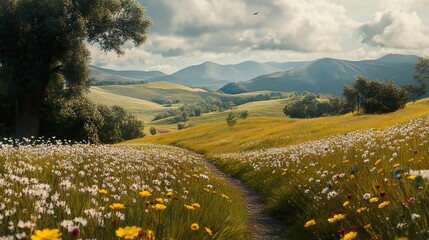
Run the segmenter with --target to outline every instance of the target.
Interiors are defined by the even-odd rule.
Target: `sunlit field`
[[[0,144],[0,238],[5,239],[34,239],[93,239],[247,239],[246,219],[247,215],[235,190],[228,187],[224,181],[209,171],[200,157],[181,149],[165,146],[146,145],[127,147],[60,144],[22,145],[8,145],[13,141],[6,139],[6,143]]]
[[[404,108],[392,113],[375,115],[359,115],[349,114],[345,115],[306,119],[292,119],[285,116],[280,117],[260,117],[263,113],[263,108],[258,108],[261,114],[253,115],[252,107],[244,110],[249,110],[250,115],[246,120],[238,119],[237,124],[231,127],[228,126],[225,119],[230,112],[224,112],[222,117],[218,114],[207,114],[207,116],[217,116],[216,121],[194,126],[186,129],[165,134],[160,134],[153,136],[147,136],[140,139],[131,140],[127,143],[156,143],[167,144],[185,148],[201,153],[224,152],[234,152],[276,147],[282,147],[303,142],[320,139],[324,137],[339,134],[343,134],[357,130],[363,130],[371,128],[382,128],[393,125],[405,123],[415,118],[429,116],[428,98],[413,103],[409,103]],[[282,100],[273,100],[260,103],[263,104],[267,103],[266,108],[268,112],[274,112],[273,108],[269,107],[273,101],[277,102],[278,111],[282,111],[283,105],[279,104]],[[204,115],[201,119],[205,119]]]
[[[285,220],[290,226],[287,239],[429,239],[429,194],[428,190],[429,164],[428,160],[429,118],[420,118],[401,125],[392,126],[381,130],[373,129],[338,135],[286,147],[235,153],[213,154],[210,158],[224,170],[243,180],[250,186],[259,190],[267,202],[267,206],[272,212]]]

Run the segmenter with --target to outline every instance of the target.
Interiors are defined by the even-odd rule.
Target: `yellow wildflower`
[[[348,233],[346,234],[345,234],[343,238],[340,239],[342,240],[351,240],[356,238],[357,236],[357,232],[354,232],[352,231]]]
[[[212,230],[210,228],[206,227],[204,227],[205,230],[209,236],[212,236],[213,234]]]
[[[199,208],[202,206],[198,203],[195,203],[191,204],[194,208]]]
[[[151,193],[149,191],[145,190],[140,192],[139,191],[139,195],[142,197],[147,197],[151,196]]]
[[[310,219],[312,220],[307,221],[304,226],[305,227],[307,228],[308,227],[312,226],[316,224],[315,219]]]
[[[393,168],[396,168],[400,166],[400,165],[401,164],[397,163],[393,165]]]
[[[154,238],[154,231],[152,230],[147,230],[146,233],[147,237],[150,238]]]
[[[162,198],[156,198],[155,200],[157,201],[155,202],[162,203],[164,202],[164,199]]]
[[[349,205],[350,203],[351,202],[347,201],[343,203],[344,208],[345,207]]]
[[[328,222],[333,223],[339,220],[345,219],[345,215],[343,214],[337,214],[335,215],[331,218],[328,219]]]
[[[364,230],[365,228],[366,230],[370,228],[371,228],[371,224],[368,224],[364,226]]]
[[[162,211],[166,209],[167,207],[167,206],[163,204],[157,203],[156,205],[155,203],[154,209],[158,211]]]
[[[133,239],[137,237],[142,230],[142,228],[134,226],[131,227],[127,226],[124,228],[120,228],[115,231],[117,237],[128,239]]]
[[[391,203],[389,201],[385,201],[381,203],[378,205],[378,208],[383,208],[389,205]]]
[[[395,237],[395,240],[408,240],[408,238],[406,237]]]
[[[367,209],[366,207],[362,207],[358,209],[357,210],[356,212],[358,213],[361,213]]]
[[[105,189],[99,189],[98,192],[100,194],[106,194],[109,192]]]
[[[345,163],[349,163],[351,161],[347,160],[344,160],[341,162]]]
[[[197,223],[193,223],[192,225],[191,223],[191,230],[193,230],[194,231],[199,229],[199,225]]]
[[[112,204],[108,207],[114,210],[118,210],[123,209],[125,208],[124,204],[120,203],[114,203]]]
[[[379,159],[373,164],[376,166],[378,166],[380,164],[382,160],[380,159]]]
[[[195,207],[191,205],[184,204],[184,207],[189,210],[195,210]]]
[[[377,201],[379,200],[378,197],[374,197],[369,200],[371,203],[379,202]]]
[[[166,193],[166,196],[170,198],[173,196],[173,192],[170,191]]]
[[[32,236],[31,235],[31,240],[61,240],[61,233],[59,229],[45,229],[41,230],[36,230]]]
[[[416,178],[416,176],[415,175],[411,175],[406,178],[410,180],[415,180]]]

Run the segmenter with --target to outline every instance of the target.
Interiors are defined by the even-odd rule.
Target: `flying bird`
[[[253,13],[253,15],[258,15],[259,13],[260,12],[257,12]]]

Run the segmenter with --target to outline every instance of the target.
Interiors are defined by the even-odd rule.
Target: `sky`
[[[423,56],[429,55],[429,6],[429,0],[138,0],[146,10],[146,15],[154,22],[149,32],[147,41],[138,48],[128,42],[124,47],[126,54],[119,57],[114,53],[104,53],[94,45],[90,45],[92,64],[102,67],[121,70],[157,70],[169,74],[188,66],[199,64],[206,61],[211,61],[221,64],[234,64],[245,61],[267,62],[271,61],[282,62],[310,60],[326,57],[353,60],[374,59],[390,53],[411,54]]]

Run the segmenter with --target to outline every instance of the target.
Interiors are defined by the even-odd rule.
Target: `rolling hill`
[[[381,58],[373,60],[355,61],[351,61],[328,58],[323,58],[312,62],[306,65],[286,71],[279,72],[262,75],[248,81],[238,83],[249,91],[267,90],[286,91],[292,91],[301,92],[306,91],[320,93],[329,93],[341,96],[343,87],[347,83],[351,83],[357,76],[362,75],[369,79],[374,79],[386,81],[392,81],[400,86],[415,83],[414,76],[415,71],[414,67],[417,60],[417,56],[403,55],[387,55]]]
[[[153,122],[152,119],[158,114],[167,110],[177,108],[185,104],[190,104],[197,103],[211,97],[226,99],[243,99],[256,96],[262,94],[270,94],[270,91],[262,91],[231,95],[215,92],[208,92],[202,89],[189,87],[168,82],[150,82],[152,83],[133,85],[123,85],[91,86],[89,96],[94,102],[99,104],[116,105],[121,106],[129,112],[133,114],[139,119],[144,121],[147,129],[153,126],[159,127],[161,129],[177,129],[177,124],[171,118],[163,119]],[[252,102],[240,106],[237,110],[249,110],[252,115],[264,115],[269,116],[282,114],[284,104],[282,100],[276,101],[270,101]],[[201,117],[193,118],[188,122],[193,125],[197,125],[208,122],[211,122],[224,117],[225,112],[205,114]],[[178,103],[168,107],[158,103],[160,99],[180,100]]]
[[[231,152],[235,152],[258,149],[281,147],[317,139],[328,136],[339,134],[344,134],[353,131],[374,128],[380,128],[408,122],[412,119],[429,115],[428,98],[417,101],[415,104],[411,103],[407,104],[405,108],[392,113],[379,115],[357,115],[349,114],[345,115],[306,119],[293,119],[279,115],[271,117],[264,116],[250,113],[250,117],[245,120],[239,119],[236,125],[229,127],[225,121],[227,114],[226,112],[221,118],[218,114],[216,121],[208,121],[204,124],[194,126],[190,128],[165,134],[148,137],[140,139],[132,140],[125,143],[151,143],[168,144],[186,148],[200,153]],[[261,106],[254,105],[252,109],[263,109],[266,105],[261,102]],[[281,106],[285,102],[276,102]]]
[[[90,73],[90,77],[95,79],[95,82],[99,84],[104,83],[114,83],[135,82],[144,81],[153,78],[165,76],[167,75],[163,73],[158,71],[124,71],[114,70],[102,68],[95,66],[89,66]]]

